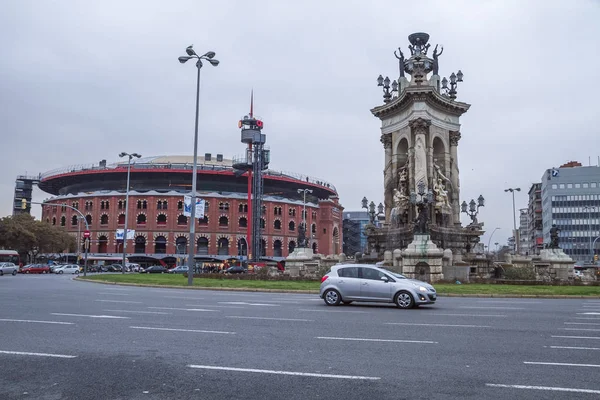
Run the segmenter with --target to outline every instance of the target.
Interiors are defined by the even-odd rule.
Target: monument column
[[[390,221],[390,213],[393,206],[393,189],[395,188],[394,179],[394,175],[392,165],[392,136],[391,132],[386,134],[382,134],[380,140],[384,146],[385,155],[384,174],[384,191],[385,220],[388,224]]]
[[[450,147],[450,154],[452,162],[451,177],[452,184],[453,188],[452,207],[453,211],[453,219],[454,223],[460,225],[460,189],[459,174],[457,154],[457,150],[458,142],[461,137],[461,133],[458,131],[449,131]]]

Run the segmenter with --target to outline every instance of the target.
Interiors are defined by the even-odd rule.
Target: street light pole
[[[592,227],[591,212],[597,210],[597,206],[584,206],[583,209],[584,211],[588,210],[588,219],[589,239],[589,243],[590,261],[593,265],[594,259],[594,251],[592,243]]]
[[[193,158],[192,184],[190,220],[190,231],[188,243],[188,285],[192,287],[195,262],[195,231],[197,184],[197,163],[198,141],[199,106],[200,80],[200,73],[203,65],[202,60],[208,61],[211,65],[216,66],[220,63],[214,57],[216,52],[210,51],[199,57],[191,45],[186,48],[186,56],[180,56],[178,59],[180,63],[184,63],[191,59],[197,59],[196,65],[197,69],[197,82],[195,120],[194,147]]]
[[[130,177],[131,161],[133,157],[138,158],[142,157],[137,153],[131,153],[121,152],[118,157],[128,157],[127,177],[126,182],[126,188],[125,211],[125,217],[123,234],[122,263],[122,274],[126,273],[125,272],[126,264],[126,250],[127,246],[128,224],[129,195],[130,183]]]
[[[491,241],[493,236],[496,231],[500,229],[499,227],[496,227],[492,232],[488,241],[488,253],[489,255],[489,250]]]
[[[311,193],[314,191],[310,189],[297,189],[297,192],[300,193],[304,192],[303,203],[303,226],[306,232],[307,227],[306,224],[306,192]]]
[[[510,189],[505,189],[505,192],[511,192],[512,194],[513,212],[513,216],[514,242],[514,246],[513,250],[515,254],[519,254],[520,250],[520,248],[518,234],[516,226],[516,214],[515,199],[514,195],[515,191],[519,191],[522,189],[518,188],[508,188]]]

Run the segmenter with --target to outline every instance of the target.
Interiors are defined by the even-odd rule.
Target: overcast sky
[[[273,169],[309,174],[335,183],[345,210],[359,210],[363,195],[377,203],[383,201],[383,147],[380,141],[380,122],[368,110],[382,103],[381,89],[375,86],[378,74],[395,78],[399,72],[393,52],[401,45],[407,55],[408,34],[421,31],[431,34],[430,43],[445,46],[440,61],[441,76],[462,69],[465,80],[458,88],[458,99],[473,105],[462,118],[459,160],[462,202],[483,194],[487,201],[479,216],[488,232],[500,226],[492,241],[504,244],[512,229],[512,199],[503,189],[520,186],[516,208],[526,207],[528,186],[540,180],[544,170],[571,160],[597,165],[600,140],[597,123],[600,55],[600,2],[584,0],[562,1],[383,1],[226,1],[177,0],[167,1],[61,1],[3,0],[0,15],[0,132],[3,161],[0,176],[0,217],[11,213],[15,177],[20,174],[34,174],[73,164],[116,161],[120,151],[137,152],[145,156],[168,154],[192,154],[196,76],[193,64],[180,65],[177,59],[191,43],[199,53],[214,49],[221,63],[216,69],[207,64],[202,70],[199,153],[222,153],[227,157],[244,152],[236,122],[248,111],[251,88],[255,94],[255,114],[263,118]],[[37,190],[33,200],[43,200],[49,196]]]

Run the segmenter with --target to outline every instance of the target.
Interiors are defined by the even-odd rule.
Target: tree
[[[45,222],[35,220],[33,217],[27,214],[20,214],[15,216],[10,216],[0,219],[0,247],[15,250],[23,254],[32,251],[36,253],[61,253],[65,251],[74,251],[76,248],[76,242],[75,238],[60,228]]]

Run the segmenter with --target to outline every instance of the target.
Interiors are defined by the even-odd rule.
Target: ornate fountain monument
[[[380,228],[370,224],[366,229],[368,240],[368,252],[381,257],[384,253],[398,255],[401,250],[402,270],[406,275],[419,277],[422,272],[432,280],[441,279],[441,269],[442,249],[446,249],[446,256],[458,260],[472,249],[483,233],[482,224],[475,219],[470,225],[463,227],[460,221],[461,210],[458,159],[458,144],[461,137],[459,120],[461,115],[468,111],[470,105],[456,100],[458,82],[462,82],[463,75],[461,71],[450,74],[450,80],[439,76],[439,58],[443,52],[443,47],[436,45],[430,57],[428,53],[430,46],[428,33],[415,33],[408,36],[410,55],[407,59],[400,48],[394,53],[399,63],[399,77],[395,81],[379,76],[377,85],[382,87],[384,104],[370,110],[381,122],[381,141],[385,149],[384,183],[385,223]]]

